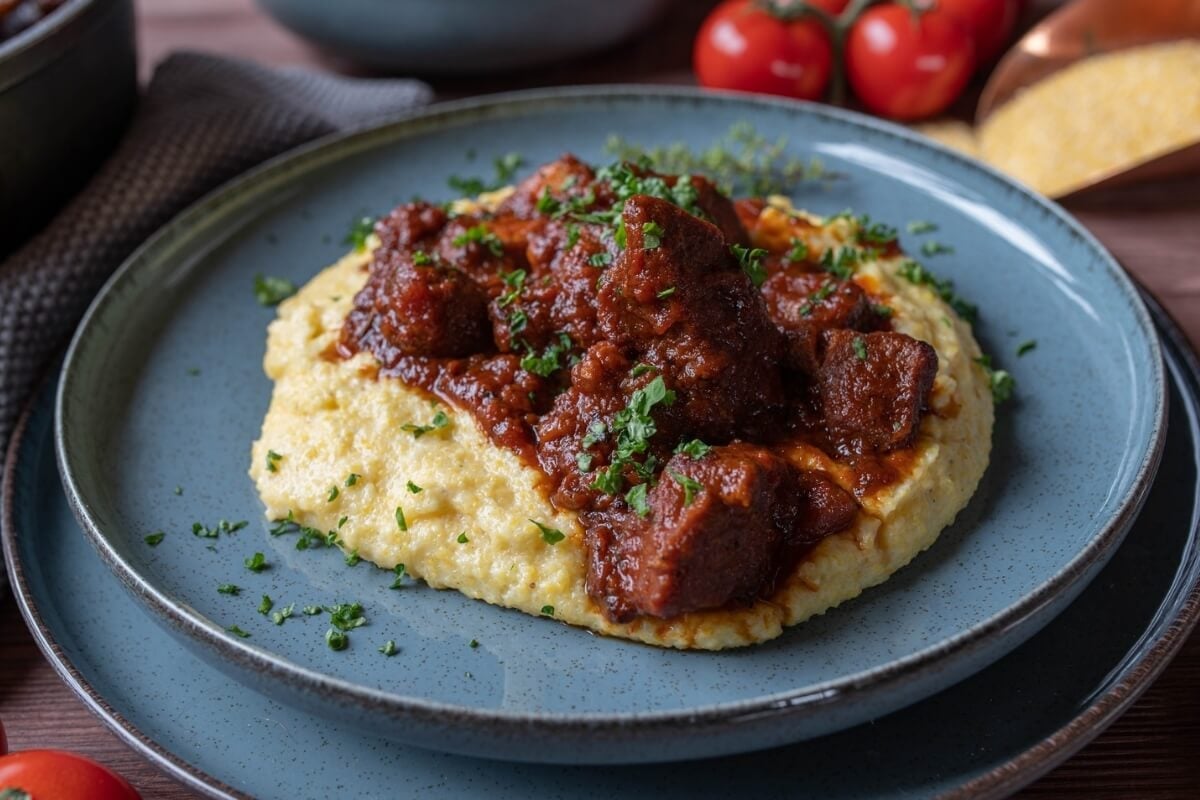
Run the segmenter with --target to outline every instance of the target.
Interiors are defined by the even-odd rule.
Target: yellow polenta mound
[[[985,161],[1050,196],[1061,196],[1084,184],[1200,139],[1200,42],[1188,41],[1134,48],[1088,58],[1070,66],[1027,89],[994,112],[978,130],[980,154]]]
[[[585,592],[586,556],[583,532],[573,512],[556,512],[537,485],[540,475],[510,451],[493,445],[467,412],[432,403],[428,395],[395,379],[375,377],[373,356],[364,352],[347,361],[324,358],[367,275],[370,253],[351,254],[321,273],[279,308],[278,318],[270,324],[264,369],[276,384],[260,438],[252,446],[250,473],[272,520],[292,515],[299,523],[324,530],[338,529],[345,548],[386,569],[403,562],[410,574],[437,588],[454,588],[469,596],[537,615],[551,605],[556,619],[604,633],[677,648],[721,649],[762,642],[882,581],[932,543],[972,496],[989,458],[993,410],[988,380],[973,360],[980,352],[968,328],[930,289],[896,276],[902,258],[864,262],[854,278],[894,309],[894,329],[930,343],[940,356],[930,412],[924,417],[908,478],[864,499],[857,524],[820,542],[772,596],[749,607],[690,613],[671,620],[639,618],[625,624],[610,622]],[[853,240],[856,222],[842,217],[802,233],[812,252]],[[760,236],[792,236],[791,221],[803,217],[777,198],[763,213]],[[813,448],[798,445],[791,457],[801,466],[826,468],[843,487],[851,485],[847,469]],[[450,423],[416,437],[405,425],[427,426],[441,409]],[[564,540],[549,545],[531,519],[564,532]],[[268,450],[280,454],[268,471]],[[402,509],[405,530],[397,522],[397,508]]]

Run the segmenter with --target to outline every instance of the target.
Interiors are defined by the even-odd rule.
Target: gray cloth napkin
[[[17,418],[51,359],[61,350],[95,293],[121,262],[153,232],[202,195],[258,163],[318,136],[373,123],[430,101],[433,92],[423,82],[395,79],[349,79],[294,69],[278,70],[218,57],[187,53],[170,56],[157,67],[130,128],[116,151],[87,186],[46,229],[0,265],[0,442],[6,445]]]

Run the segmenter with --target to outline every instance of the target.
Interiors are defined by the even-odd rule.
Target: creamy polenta
[[[357,293],[366,282],[370,248],[329,266],[283,305],[269,328],[264,370],[276,384],[260,437],[252,446],[250,471],[271,521],[287,517],[323,531],[336,529],[343,548],[385,569],[403,563],[408,573],[436,588],[451,588],[487,602],[655,645],[713,650],[759,643],[779,635],[783,628],[822,613],[882,581],[932,543],[970,499],[988,463],[994,407],[987,375],[974,361],[981,355],[970,329],[930,287],[900,276],[904,256],[869,258],[858,265],[853,280],[892,309],[892,329],[929,343],[937,352],[938,366],[930,401],[902,479],[858,498],[862,508],[852,526],[819,542],[768,597],[749,606],[687,613],[672,619],[640,617],[626,623],[611,622],[586,591],[587,556],[583,530],[574,512],[555,510],[541,485],[543,476],[513,452],[493,444],[471,416],[397,380],[378,377],[375,358],[364,351],[348,359],[328,358]],[[793,210],[783,198],[772,198],[760,214],[755,244],[770,248],[800,237],[815,254],[854,240],[859,222],[842,217],[825,220]],[[788,455],[797,466],[825,470],[846,490],[854,487],[849,467],[811,446],[797,444]],[[489,206],[506,195],[487,198]]]

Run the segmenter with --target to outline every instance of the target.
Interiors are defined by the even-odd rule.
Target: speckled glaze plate
[[[308,147],[241,178],[177,218],[128,261],[93,304],[67,356],[56,409],[57,452],[69,499],[99,556],[151,614],[201,658],[269,696],[374,733],[437,749],[509,759],[590,762],[670,760],[748,751],[836,731],[903,707],[957,682],[1008,652],[1065,608],[1114,551],[1143,501],[1161,453],[1166,396],[1158,339],[1139,297],[1117,265],[1086,232],[1055,208],[993,173],[892,126],[820,107],[678,90],[600,89],[532,93],[445,106],[381,128]],[[245,470],[271,390],[260,365],[270,311],[256,306],[250,288],[255,272],[304,281],[340,255],[347,226],[364,213],[380,213],[414,194],[448,199],[447,175],[488,171],[492,156],[518,150],[533,165],[568,150],[597,161],[608,133],[646,144],[708,145],[742,121],[771,138],[785,134],[796,157],[819,156],[841,179],[800,185],[793,196],[799,205],[827,214],[849,207],[898,225],[916,219],[936,221],[939,241],[956,249],[928,264],[984,305],[978,336],[1019,382],[1018,401],[1001,412],[991,468],[970,505],[931,550],[880,588],[761,647],[717,654],[671,652],[612,639],[419,586],[390,592],[391,575],[364,564],[349,569],[335,551],[296,551],[290,539],[271,537]],[[299,616],[278,627],[255,611],[263,593],[285,606],[361,601],[370,621],[341,653],[325,647],[325,620]],[[252,521],[238,533],[212,540],[192,536],[193,522],[212,527],[220,519]],[[257,576],[241,565],[256,550],[273,566]],[[1013,350],[1024,339],[1037,339],[1037,351],[1018,361]],[[389,660],[376,650],[394,639],[402,652]],[[216,592],[227,581],[245,588],[237,598]],[[157,548],[142,540],[159,529],[167,535]],[[234,624],[251,635],[243,640],[226,631]]]
[[[1177,332],[1168,328],[1167,351],[1173,413],[1163,463],[1146,506],[1123,545],[1089,588],[1042,632],[998,662],[943,693],[873,723],[782,749],[680,765],[580,767],[505,763],[440,754],[396,743],[356,726],[332,723],[271,700],[204,664],[149,619],[92,553],[59,487],[51,444],[51,386],[26,415],[10,450],[5,483],[2,540],[22,610],[45,655],[82,700],[133,748],[185,783],[211,796],[272,798],[379,797],[599,800],[612,798],[793,797],[906,799],[939,796],[980,799],[1004,796],[1052,768],[1087,743],[1139,696],[1168,663],[1200,615],[1200,487],[1197,482],[1200,430],[1195,362]]]

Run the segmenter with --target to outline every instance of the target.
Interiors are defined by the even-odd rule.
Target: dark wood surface
[[[1200,635],[1193,635],[1179,656],[1133,708],[1083,751],[1021,793],[1022,798],[1168,799],[1200,797]],[[1068,207],[1180,320],[1194,343],[1200,338],[1200,181],[1192,179],[1077,200]],[[196,796],[131,751],[85,709],[42,658],[11,601],[0,600],[0,715],[14,749],[56,746],[84,753],[122,772],[149,798],[180,800]],[[352,73],[353,67],[317,53],[263,16],[248,0],[140,0],[139,19],[144,77],[166,53],[179,49],[205,50],[280,64],[303,64]],[[430,79],[442,98],[539,85],[625,81],[679,83],[691,81],[688,65],[691,36],[710,1],[679,3],[677,15],[649,35],[593,59],[521,73],[457,81]]]

